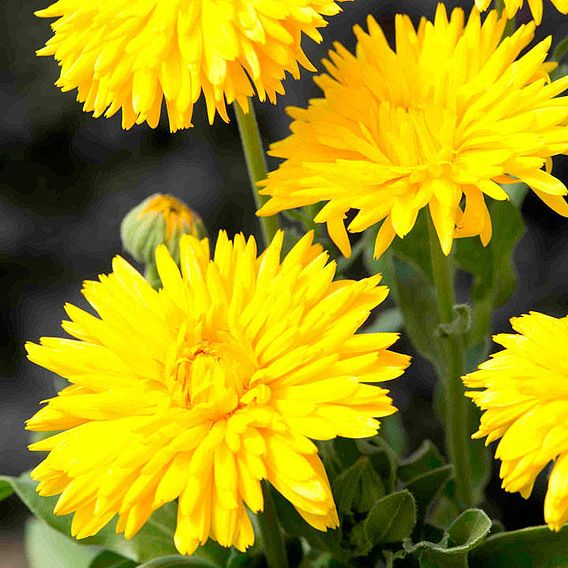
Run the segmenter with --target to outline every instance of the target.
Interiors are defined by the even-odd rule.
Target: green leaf
[[[412,554],[418,559],[420,568],[468,568],[468,552],[481,544],[491,529],[491,521],[485,513],[478,509],[470,509],[465,511],[450,525],[439,543],[424,541],[414,544],[405,541],[404,546],[407,552]]]
[[[440,360],[439,352],[440,348],[439,339],[434,333],[424,333],[425,329],[435,329],[439,323],[439,313],[434,289],[423,272],[411,264],[392,256],[388,268],[395,301],[403,316],[404,328],[418,352],[435,364]],[[384,256],[388,258],[388,253]]]
[[[364,522],[364,530],[366,538],[373,546],[401,541],[411,534],[416,522],[416,506],[413,497],[406,489],[386,496],[376,502]]]
[[[370,325],[366,326],[364,330],[365,333],[386,332],[397,332],[401,330],[403,326],[403,317],[401,311],[397,308],[388,308],[381,311]]]
[[[82,545],[70,540],[40,520],[32,518],[27,521],[25,529],[25,547],[29,568],[52,568],[60,566],[73,566],[73,568],[89,568],[91,562],[99,553],[99,549],[95,547]]]
[[[171,555],[163,557],[157,558],[139,565],[139,568],[184,568],[188,567],[201,568],[216,568],[214,564],[211,564],[200,558],[176,555]]]
[[[308,542],[311,547],[320,551],[329,551],[333,553],[339,550],[339,542],[338,534],[342,531],[339,529],[334,531],[330,530],[324,533],[312,527],[301,517],[293,506],[277,492],[273,491],[272,493],[277,512],[277,516],[284,530],[288,535],[303,538]]]
[[[407,553],[403,550],[399,550],[394,552],[389,550],[383,550],[382,553],[384,557],[385,561],[386,568],[394,568],[396,565],[396,561],[404,559]]]
[[[425,440],[418,449],[401,463],[398,468],[398,476],[403,482],[407,482],[423,474],[440,467],[446,463],[440,453],[430,440]]]
[[[556,46],[553,52],[552,60],[556,62],[560,62],[565,56],[568,51],[568,35],[561,40],[559,42]]]
[[[369,457],[374,470],[378,473],[388,493],[394,491],[396,480],[396,472],[397,466],[396,459],[396,455],[390,446],[384,441],[379,434],[371,438],[356,440],[355,445],[359,452],[364,455]]]
[[[89,566],[89,568],[134,568],[139,565],[132,560],[126,558],[113,552],[107,551],[103,551],[95,557]]]
[[[514,249],[524,232],[524,225],[519,211],[510,201],[492,201],[489,206],[493,227],[493,234],[490,242],[487,247],[483,247],[479,239],[469,238],[457,239],[455,257],[460,267],[474,276],[474,282],[472,290],[472,297],[474,310],[472,330],[469,335],[469,345],[475,345],[485,340],[488,333],[494,308],[503,304],[509,299],[516,286],[517,276],[512,260]]]
[[[490,537],[480,546],[474,550],[470,556],[470,568],[563,568],[568,566],[568,524],[558,533],[552,532],[546,526],[532,527],[516,531],[499,533]]]
[[[95,544],[103,547],[127,558],[138,561],[143,561],[177,552],[173,540],[173,535],[176,519],[176,508],[173,503],[164,506],[153,514],[135,537],[128,541],[122,536],[115,533],[116,521],[112,521],[94,536],[81,540],[81,544]],[[71,515],[63,516],[58,516],[52,513],[58,497],[40,497],[35,490],[37,483],[30,478],[28,474],[24,474],[18,478],[8,477],[0,477],[0,483],[8,483],[23,502],[35,516],[60,533],[73,540],[71,536]]]
[[[452,307],[453,315],[452,320],[448,323],[441,323],[435,331],[442,337],[447,337],[453,335],[464,335],[471,329],[472,311],[469,305],[465,304],[457,304]]]
[[[381,419],[380,434],[379,434],[386,443],[392,448],[396,455],[401,455],[405,452],[408,445],[408,437],[402,418],[401,413],[397,411],[397,413]]]
[[[14,493],[14,491],[11,484],[5,479],[7,478],[0,478],[0,501],[4,500],[10,496]]]
[[[416,502],[417,512],[419,519],[424,520],[429,507],[432,502],[451,478],[453,474],[453,468],[450,464],[430,471],[416,477],[406,484],[406,488],[413,496]]]
[[[480,544],[485,538],[491,529],[492,523],[489,517],[481,509],[468,509],[461,514],[447,529],[448,539],[448,545],[453,548],[458,548],[462,547],[471,550]]]
[[[363,471],[368,466],[368,459],[362,457],[353,465],[342,473],[334,480],[333,487],[333,491],[338,511],[343,514],[348,514],[352,512],[354,499],[356,494],[360,488],[359,484]]]
[[[512,204],[518,209],[520,209],[529,190],[528,186],[523,182],[517,182],[519,183],[505,184],[502,186],[504,190],[507,194]]]

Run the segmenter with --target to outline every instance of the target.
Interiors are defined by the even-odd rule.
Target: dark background
[[[81,282],[109,270],[112,256],[122,251],[118,233],[121,219],[132,207],[153,192],[169,192],[181,198],[202,215],[212,235],[221,227],[233,232],[257,226],[235,121],[228,125],[219,120],[209,127],[202,104],[198,105],[194,118],[195,128],[170,135],[165,119],[155,131],[144,125],[122,132],[119,117],[96,120],[82,111],[74,92],[63,94],[53,86],[59,70],[52,58],[37,58],[34,53],[50,36],[49,22],[33,17],[33,11],[44,7],[46,2],[2,0],[0,32],[0,267],[0,474],[17,475],[33,466],[39,458],[26,451],[28,436],[22,425],[36,410],[39,402],[55,393],[51,374],[25,360],[23,343],[47,335],[59,335],[64,301],[78,301]],[[568,312],[568,223],[530,194],[522,208],[528,229],[514,256],[520,277],[518,292],[495,316],[494,331],[507,331],[509,317],[534,309],[558,316]],[[343,4],[344,13],[332,19],[320,47],[306,40],[305,50],[316,67],[335,39],[353,48],[352,26],[372,12],[387,31],[392,32],[394,12],[433,16],[435,4],[432,0],[399,1],[358,0]],[[441,441],[441,430],[429,407],[434,379],[428,365],[416,359],[408,374],[392,389],[410,435],[412,449],[426,436]],[[305,106],[309,98],[319,94],[307,72],[299,82],[289,80],[277,106],[255,102],[265,144],[287,136],[289,121],[283,109],[290,104]],[[21,550],[21,536],[27,512],[13,497],[0,504],[0,568],[26,567]],[[529,501],[501,492],[497,478],[489,486],[489,496],[508,529],[542,522],[542,483]],[[561,17],[546,1],[545,18],[537,36],[554,33],[554,45],[568,33],[568,18]],[[568,178],[567,159],[556,158],[554,173],[566,182]],[[397,348],[410,353],[411,348],[403,339]],[[473,1],[459,3],[468,8]],[[519,19],[528,17],[524,10]]]

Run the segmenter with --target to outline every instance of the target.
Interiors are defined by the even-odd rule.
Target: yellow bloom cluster
[[[413,228],[418,212],[427,204],[444,253],[449,254],[454,237],[479,236],[485,245],[491,239],[492,225],[485,198],[508,199],[500,184],[523,180],[554,210],[568,217],[568,205],[563,197],[568,192],[563,183],[550,174],[551,156],[568,151],[568,97],[556,97],[568,87],[568,76],[550,83],[547,73],[551,65],[544,63],[550,46],[549,37],[522,54],[534,37],[534,23],[519,27],[510,38],[501,39],[507,22],[492,10],[482,23],[479,12],[474,8],[466,23],[462,9],[455,9],[449,19],[444,6],[439,3],[434,22],[422,19],[416,30],[408,16],[396,16],[396,50],[392,49],[373,17],[368,19],[368,34],[358,27],[354,28],[358,43],[355,56],[338,44],[324,63],[328,72],[315,80],[324,92],[324,98],[311,100],[308,109],[293,108],[288,111],[294,119],[291,136],[271,146],[271,155],[286,159],[279,168],[270,174],[261,193],[272,197],[258,215],[271,215],[284,210],[327,201],[314,220],[326,223],[330,236],[346,257],[350,254],[350,245],[343,221],[351,208],[359,212],[348,224],[348,231],[360,232],[382,221],[375,245],[375,256],[380,256],[396,236],[403,237]]]
[[[40,345],[28,343],[29,359],[68,379],[72,383],[28,421],[29,430],[62,431],[30,447],[50,454],[32,473],[41,495],[61,494],[54,512],[63,515],[75,512],[71,532],[80,539],[96,533],[118,513],[118,529],[131,538],[157,508],[172,500],[179,499],[175,544],[181,553],[191,553],[210,537],[224,545],[245,549],[254,542],[253,528],[245,507],[256,513],[264,508],[260,481],[266,479],[293,504],[306,521],[321,531],[339,522],[326,474],[311,439],[326,440],[339,436],[361,439],[376,434],[379,424],[376,418],[396,412],[385,389],[369,384],[401,376],[410,358],[388,350],[398,336],[392,333],[355,333],[388,292],[377,275],[360,281],[334,280],[335,265],[319,245],[312,245],[312,233],[303,237],[281,262],[282,232],[259,257],[254,239],[237,236],[232,243],[221,231],[211,259],[208,240],[185,235],[181,238],[180,271],[164,246],[157,249],[157,267],[164,287],[157,292],[123,259],[116,257],[111,274],[85,284],[83,293],[100,318],[69,304],[65,307],[71,321],[62,322],[65,330],[76,339],[43,338]]]
[[[464,377],[464,382],[467,387],[483,390],[466,393],[484,411],[476,438],[487,437],[487,443],[500,439],[495,456],[502,460],[501,473],[504,490],[511,492],[520,492],[526,499],[530,494],[537,476],[552,460],[554,463],[548,485],[544,508],[545,519],[552,530],[559,530],[568,520],[568,430],[566,426],[568,411],[568,316],[558,319],[535,312],[510,320],[517,334],[499,334],[493,339],[505,348],[480,365],[478,370]]]
[[[528,4],[530,8],[533,17],[536,23],[540,24],[542,20],[543,10],[543,0],[528,0]],[[504,0],[505,13],[509,19],[514,17],[518,11],[523,6],[524,0]],[[568,13],[568,0],[551,0],[552,3],[561,13],[566,14]],[[493,0],[475,0],[475,5],[480,11],[484,11],[488,8],[492,1]]]
[[[164,98],[172,131],[190,127],[194,105],[203,92],[210,123],[217,113],[228,122],[226,106],[236,100],[246,110],[248,98],[256,92],[262,101],[267,97],[274,102],[277,93],[283,93],[282,81],[287,71],[299,77],[299,65],[314,70],[300,47],[303,33],[318,42],[322,40],[318,29],[326,25],[325,17],[341,11],[335,0],[167,0],[140,0],[125,2],[121,0],[60,0],[36,14],[42,17],[59,18],[52,26],[55,34],[37,54],[54,56],[61,64],[61,75],[56,84],[65,92],[78,88],[78,101],[84,103],[84,110],[109,117],[121,110],[123,128],[146,122],[154,128],[158,123]]]

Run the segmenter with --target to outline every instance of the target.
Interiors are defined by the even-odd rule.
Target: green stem
[[[463,340],[461,335],[452,334],[440,337],[441,349],[444,360],[441,366],[445,375],[445,400],[446,444],[450,460],[454,467],[456,489],[457,495],[465,507],[473,505],[472,475],[468,447],[470,440],[470,434],[468,430],[468,401],[464,395],[464,389],[461,377],[464,373],[465,362]],[[428,221],[429,243],[433,276],[437,297],[439,314],[441,323],[450,323],[453,318],[453,307],[456,302],[454,287],[454,275],[450,259],[443,254],[433,223],[429,217]]]
[[[257,515],[258,525],[260,531],[263,547],[267,562],[269,568],[288,568],[288,563],[287,554],[283,537],[280,527],[273,499],[270,491],[270,487],[265,483],[263,486],[264,510]]]
[[[237,120],[238,126],[252,190],[257,210],[270,198],[267,196],[261,196],[258,191],[257,183],[267,178],[267,167],[261,139],[252,101],[253,100],[249,100],[249,110],[246,114],[237,102],[233,104]],[[278,215],[268,217],[260,217],[260,222],[265,245],[268,246],[279,228],[279,224]]]

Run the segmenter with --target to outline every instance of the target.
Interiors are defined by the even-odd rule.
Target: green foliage
[[[381,273],[385,284],[389,286],[393,297],[402,317],[404,329],[419,353],[436,365],[440,358],[439,338],[433,333],[424,333],[424,330],[435,330],[440,322],[430,262],[426,213],[424,211],[419,214],[415,225],[410,233],[403,239],[396,238],[387,252],[378,260],[373,258],[373,252],[376,230],[370,230],[365,233],[367,245],[364,251],[364,261],[369,274]]]
[[[82,545],[70,540],[37,518],[31,518],[26,522],[25,533],[25,549],[29,568],[57,568],[61,566],[67,566],[75,568],[93,568],[92,562],[99,553],[98,547]],[[114,568],[114,565],[108,564],[104,568]],[[96,568],[103,568],[103,564],[95,567]]]
[[[399,332],[403,326],[403,316],[400,309],[396,308],[388,308],[380,311],[378,315],[370,325],[366,326],[364,330],[366,333],[377,332]]]
[[[471,329],[472,313],[471,308],[466,304],[458,304],[453,306],[453,315],[452,320],[448,323],[443,323],[438,326],[437,332],[440,336],[445,337],[452,335],[464,335]]]
[[[440,453],[430,440],[425,440],[422,444],[419,449],[406,459],[402,460],[398,469],[398,475],[403,482],[408,482],[425,473],[438,468],[445,463]]]
[[[493,236],[487,247],[483,247],[480,241],[472,238],[460,239],[456,244],[456,261],[461,268],[473,275],[474,281],[471,294],[473,305],[473,323],[468,339],[468,345],[472,347],[487,341],[493,312],[495,308],[505,303],[511,296],[516,286],[517,276],[512,260],[514,249],[524,232],[524,224],[517,208],[510,202],[493,201],[488,205],[493,225]]]
[[[558,42],[553,52],[552,57],[552,61],[559,62],[565,57],[568,52],[568,36],[566,36]]]
[[[77,546],[92,545],[97,545],[132,560],[143,561],[169,554],[175,554],[176,550],[173,541],[173,535],[175,524],[175,504],[169,504],[156,511],[135,537],[127,542],[122,535],[115,534],[115,521],[111,522],[96,535],[82,540]],[[40,519],[56,531],[71,539],[71,516],[56,516],[53,512],[58,497],[40,497],[35,490],[37,484],[26,473],[19,478],[1,477],[0,482],[3,486],[8,483],[12,489],[35,516]]]
[[[103,551],[95,557],[95,558],[89,566],[89,568],[134,568],[139,565],[134,561],[109,551]]]
[[[434,543],[427,541],[422,541],[416,544],[405,541],[404,546],[405,550],[417,559],[421,568],[468,568],[468,553],[482,542],[488,534],[491,527],[491,521],[484,512],[478,509],[469,509],[460,515],[446,530],[440,542]]]
[[[184,568],[188,567],[199,568],[215,568],[215,565],[207,562],[199,558],[176,555],[171,555],[165,557],[157,558],[145,563],[141,564],[139,568]]]
[[[14,490],[11,483],[4,477],[0,477],[0,501],[1,501],[11,496],[14,492]]]
[[[386,496],[378,500],[370,511],[363,524],[364,535],[368,542],[373,546],[401,541],[410,535],[416,523],[416,507],[414,499],[411,493],[407,490],[403,490]]]
[[[551,532],[546,526],[532,527],[515,531],[499,533],[488,538],[483,544],[473,551],[471,555],[470,568],[562,568],[568,566],[568,524],[558,533]]]
[[[429,507],[453,475],[453,470],[451,465],[446,465],[424,473],[411,480],[405,487],[412,493],[415,498],[418,511],[421,517],[425,518],[427,512]]]

